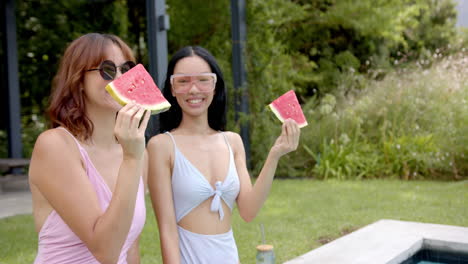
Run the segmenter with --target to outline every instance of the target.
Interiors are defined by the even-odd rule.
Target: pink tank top
[[[75,264],[82,263],[99,264],[83,242],[79,239],[62,219],[54,209],[48,217],[39,232],[38,251],[34,264]],[[142,231],[146,217],[146,211],[144,197],[144,185],[141,177],[136,202],[134,215],[130,230],[119,257],[118,264],[127,264],[127,252]],[[71,133],[62,128],[70,134],[74,139],[79,149],[86,167],[86,172],[95,190],[103,213],[107,208],[112,198],[112,193],[102,177],[94,166],[86,151],[79,143]]]

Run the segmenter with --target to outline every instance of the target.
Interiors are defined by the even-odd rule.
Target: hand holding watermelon
[[[283,123],[281,135],[278,138],[272,148],[272,152],[277,154],[278,158],[297,149],[300,135],[300,128],[304,127],[308,125],[297,98],[294,90],[290,90],[275,100],[270,104],[268,106],[279,120]]]
[[[283,122],[282,128],[282,132],[275,142],[270,152],[272,154],[276,154],[275,157],[279,158],[284,155],[297,149],[299,143],[300,133],[300,129],[299,125],[293,119],[288,119]]]
[[[140,160],[143,156],[145,148],[145,139],[144,135],[148,122],[151,113],[142,107],[133,103],[128,103],[118,113],[114,130],[114,134],[121,146],[123,151],[123,159],[131,159]]]
[[[168,110],[171,106],[154,82],[150,74],[146,70],[142,64],[138,64],[126,72],[117,79],[109,83],[105,88],[113,98],[123,106],[131,102],[134,102],[145,108],[146,110],[150,110],[152,114],[160,113]]]
[[[289,118],[290,118],[296,121],[300,128],[307,126],[308,124],[298,100],[294,90],[290,90],[281,96],[276,99],[270,104],[268,106],[280,121],[283,122]]]

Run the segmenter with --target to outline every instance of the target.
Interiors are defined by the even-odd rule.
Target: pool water
[[[445,264],[443,262],[439,262],[427,261],[420,261],[415,263],[420,264]]]
[[[401,264],[468,264],[468,253],[458,253],[442,251],[429,249],[422,249],[416,253],[408,259],[402,262]]]

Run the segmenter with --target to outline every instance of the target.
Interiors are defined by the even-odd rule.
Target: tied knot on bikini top
[[[186,215],[203,202],[211,197],[213,197],[210,207],[210,212],[218,212],[221,221],[224,219],[224,213],[222,201],[232,210],[240,190],[240,183],[234,161],[233,153],[225,134],[221,132],[229,149],[229,167],[224,181],[217,181],[214,187],[210,184],[203,174],[187,159],[177,147],[174,137],[168,132],[166,132],[171,138],[173,142],[175,151],[174,166],[172,173],[172,187],[175,213],[177,223]]]
[[[221,181],[217,181],[215,184],[215,189],[214,194],[213,192],[214,197],[211,204],[210,210],[213,212],[219,212],[220,220],[223,220],[224,216],[224,213],[223,208],[221,204],[222,191],[220,189],[222,185],[222,183]]]

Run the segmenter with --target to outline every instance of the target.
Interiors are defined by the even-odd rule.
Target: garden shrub
[[[436,60],[431,68],[426,68],[418,64],[411,68],[404,68],[388,75],[384,80],[369,82],[365,90],[335,104],[331,95],[327,95],[318,107],[319,111],[315,112],[315,130],[304,130],[303,138],[304,152],[314,159],[310,176],[320,178],[335,178],[339,179],[360,178],[374,178],[389,177],[407,179],[461,179],[467,176],[468,148],[468,103],[467,67],[468,61],[467,55],[463,53]],[[311,162],[305,157],[303,162]]]

